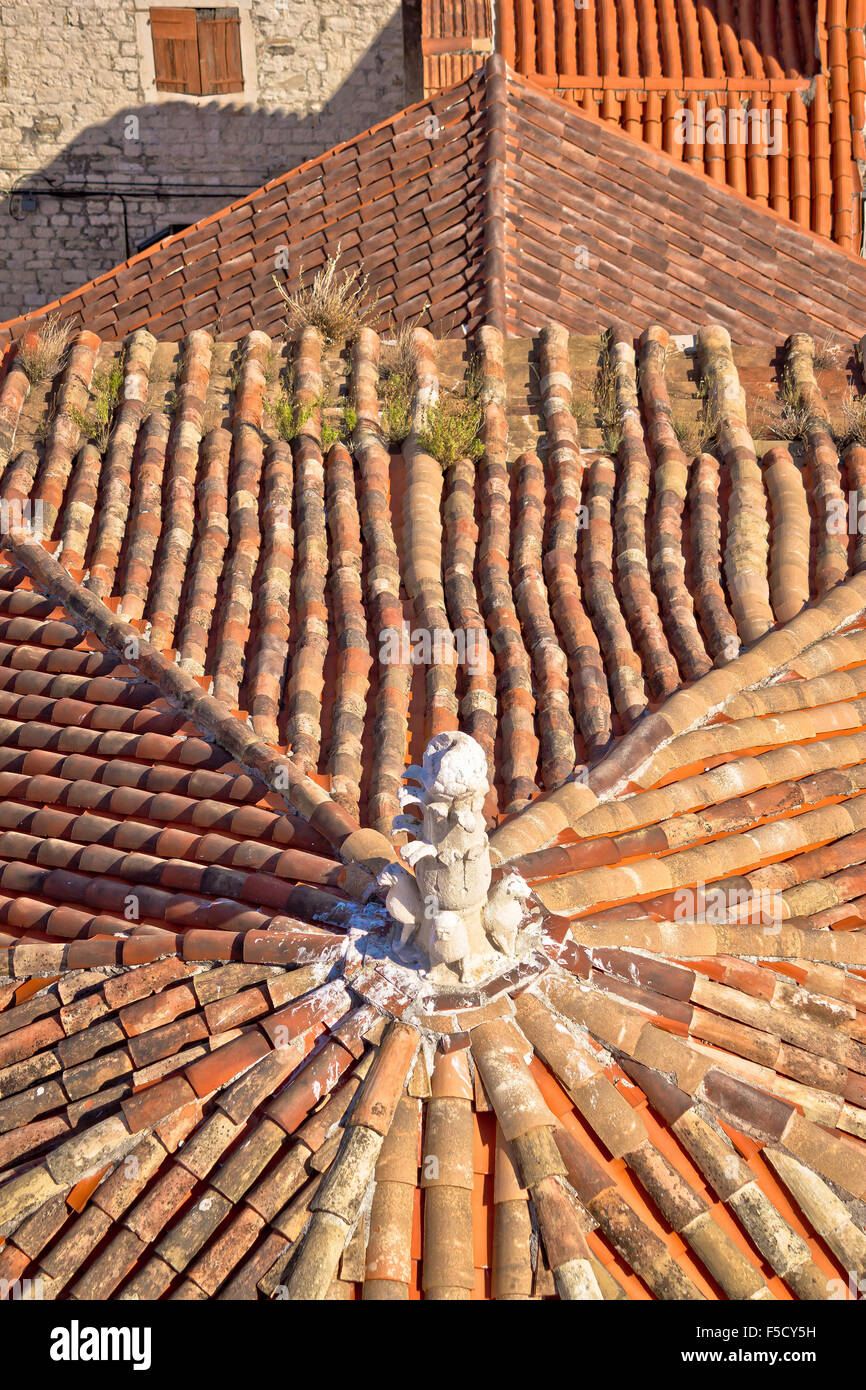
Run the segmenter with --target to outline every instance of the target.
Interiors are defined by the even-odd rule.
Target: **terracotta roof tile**
[[[204,426],[195,403],[208,381],[208,327],[226,337],[279,330],[283,305],[272,279],[275,248],[286,243],[291,253],[290,290],[342,246],[348,269],[364,261],[384,312],[405,320],[426,312],[436,327],[458,320],[474,331],[486,315],[498,328],[533,332],[553,318],[571,328],[620,319],[635,333],[662,316],[677,332],[690,332],[702,312],[763,342],[795,329],[843,332],[864,308],[863,273],[855,254],[860,214],[853,181],[848,92],[862,66],[862,55],[827,66],[827,44],[821,50],[818,73],[732,79],[734,88],[709,90],[696,78],[539,73],[532,43],[516,59],[505,26],[500,39],[520,78],[479,50],[464,81],[290,173],[64,298],[62,311],[80,313],[87,327],[75,352],[94,355],[98,339],[131,336],[129,361],[140,390],[125,399],[110,453],[111,509],[100,508],[100,547],[93,583],[103,586],[117,568],[123,535],[116,506],[129,486],[131,436],[145,409],[154,333],[195,346],[182,385],[182,411],[192,433],[180,449],[157,411],[143,430],[145,466],[132,507],[141,530],[128,549],[123,588],[131,612],[142,602],[138,589],[155,562],[148,536],[152,482],[164,471],[181,479]],[[686,81],[691,106],[720,97],[737,116],[744,101],[758,121],[768,86],[783,137],[769,159],[750,143],[747,162],[734,138],[721,165],[712,142],[698,148],[676,142],[674,111]],[[86,461],[66,417],[91,375],[80,363],[61,394],[58,442],[49,448],[44,495],[50,518],[54,492],[72,476],[77,511],[65,524],[72,554],[80,552],[79,530],[94,502]],[[0,463],[8,459],[26,386],[14,367],[0,390]],[[673,102],[661,139],[652,115],[658,82]],[[172,623],[171,567],[162,567],[160,624]],[[17,456],[16,489],[26,497],[33,461],[24,450]],[[201,666],[201,635],[187,626],[188,657]],[[19,336],[29,319],[1,326],[7,339]],[[181,515],[189,503],[177,496],[168,509]],[[812,82],[817,95],[806,107],[801,96]],[[196,580],[203,596],[209,583],[205,569]],[[713,182],[726,167],[730,184]]]
[[[583,12],[564,0],[507,1],[497,7],[495,42],[508,63],[537,86],[620,128],[649,145],[724,184],[852,250],[859,232],[860,216],[853,194],[852,158],[859,158],[858,132],[863,104],[863,37],[859,7],[806,5],[762,13],[759,23],[749,7],[736,14],[722,3],[670,5],[667,0],[614,7],[612,0]],[[495,32],[487,6],[430,2],[423,9],[424,90],[433,95],[482,64]],[[758,126],[766,112],[773,123]]]
[[[252,324],[257,248],[273,242],[280,204],[262,195],[187,234],[187,270],[221,246],[227,312],[242,322],[242,343],[217,342],[166,299],[153,326],[186,349],[137,333],[124,356],[126,398],[102,450],[71,436],[87,372],[117,355],[83,333],[56,384],[60,423],[38,440],[52,382],[25,395],[13,357],[0,391],[1,498],[48,504],[42,538],[12,526],[0,568],[0,1274],[43,1278],[52,1298],[139,1298],[824,1298],[863,1261],[862,1205],[866,1194],[866,844],[862,545],[829,523],[865,485],[856,442],[838,446],[845,396],[858,388],[853,361],[820,366],[810,316],[849,332],[862,293],[854,260],[610,128],[640,121],[627,89],[598,83],[606,124],[521,83],[496,62],[434,111],[446,126],[443,160],[415,133],[423,107],[307,169],[309,208],[289,230],[325,251],[315,208],[324,181],[395,296],[428,294],[431,275],[471,340],[410,333],[416,378],[408,440],[392,451],[378,429],[387,343],[367,328],[346,355],[311,332],[279,344],[276,303]],[[432,732],[470,729],[493,776],[485,806],[497,876],[521,872],[540,920],[534,951],[476,987],[457,980],[426,1009],[391,954],[373,877],[396,855],[402,778]],[[481,450],[440,467],[423,436],[425,396],[470,383],[478,373]],[[404,624],[477,634],[480,662],[385,660],[379,639]],[[613,64],[613,7],[565,25],[547,6],[531,43],[548,56],[567,40]],[[611,268],[587,287],[558,257],[575,208],[592,206],[594,251]],[[704,19],[678,27],[685,68],[733,62],[730,40]],[[293,363],[295,404],[315,406],[299,438],[279,440],[270,411]],[[326,379],[353,401],[359,420],[346,443],[323,448],[340,408],[320,403]],[[760,409],[786,404],[805,418],[786,448],[760,435]],[[120,272],[135,297],[179,254],[176,242]],[[376,197],[374,226],[357,221],[357,167]],[[746,73],[766,54],[760,27],[739,52]],[[650,66],[680,61],[662,24]],[[655,222],[623,225],[618,188]],[[785,66],[800,61],[793,30],[778,33]],[[688,327],[687,357],[657,322]],[[768,171],[744,162],[753,204]],[[587,299],[614,332],[587,333]],[[616,38],[628,68],[633,11]],[[428,216],[429,182],[450,179]],[[297,195],[302,175],[270,186]],[[399,212],[407,240],[389,239]]]

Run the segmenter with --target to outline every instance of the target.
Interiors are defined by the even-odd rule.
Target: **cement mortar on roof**
[[[515,987],[511,981],[502,983],[502,977],[522,966],[525,972],[518,984],[522,989],[550,970],[559,950],[559,944],[546,934],[541,920],[522,940],[523,949],[517,956],[497,958],[496,968],[483,978],[470,984],[444,984],[431,980],[424,969],[426,964],[419,952],[416,961],[398,960],[390,939],[391,920],[380,904],[371,902],[346,912],[347,943],[342,963],[348,988],[389,1012],[389,994],[395,989],[408,1001],[401,1017],[402,1022],[411,1022],[433,1046],[444,1034],[460,1032],[472,1024],[472,1013],[505,998]],[[378,978],[372,985],[360,980],[360,972],[372,965],[376,967]]]

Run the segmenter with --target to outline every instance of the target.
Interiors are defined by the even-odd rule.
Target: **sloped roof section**
[[[508,333],[531,333],[549,319],[584,333],[618,318],[636,334],[650,318],[683,333],[707,321],[723,322],[738,342],[776,342],[793,330],[858,334],[866,316],[866,263],[687,165],[673,165],[665,153],[515,75],[495,55],[467,82],[401,114],[119,267],[52,306],[108,339],[143,328],[169,339],[201,326],[230,341],[255,328],[274,334],[284,323],[275,274],[292,290],[308,280],[340,246],[347,270],[362,265],[379,297],[383,322],[421,315],[443,334],[458,325],[470,333],[484,320]],[[0,326],[6,342],[24,331],[25,319]]]
[[[121,347],[80,330],[56,379],[32,385],[13,356],[0,385],[0,512],[9,519],[0,568],[0,1279],[41,1281],[43,1296],[106,1299],[853,1299],[866,1270],[866,568],[862,377],[850,341],[819,345],[806,335],[743,350],[718,323],[677,345],[660,325],[578,340],[559,324],[510,342],[489,322],[468,341],[413,329],[411,430],[397,449],[382,429],[382,343],[369,327],[343,352],[307,327],[289,344],[255,330],[234,346],[194,328],[179,345],[136,329]],[[398,854],[401,781],[432,735],[460,728],[479,742],[493,784],[485,808],[494,874],[520,873],[538,922],[532,948],[486,979],[432,994],[396,954],[372,878]],[[481,452],[442,465],[425,450],[423,402],[474,381]],[[122,359],[123,385],[104,441],[83,441],[97,376]],[[488,234],[484,264],[492,315],[508,308],[505,243]],[[288,391],[303,428],[283,439],[269,408]],[[448,638],[423,653],[382,639],[421,629]],[[357,415],[342,442],[324,443],[349,397]],[[484,199],[500,196],[494,167]]]
[[[858,162],[864,159],[863,127],[866,122],[866,14],[862,0],[804,0],[794,4],[739,4],[727,0],[600,0],[592,4],[563,0],[498,0],[495,6],[496,45],[508,64],[534,83],[631,134],[722,183],[850,250],[858,250],[862,225]],[[484,44],[492,30],[486,16],[476,6],[443,0],[425,7],[425,40],[433,53],[441,49],[440,31],[461,35],[462,58],[430,57],[425,64],[426,91],[431,95],[452,70],[447,63],[469,64],[472,43]],[[704,121],[713,132],[704,140],[700,132]],[[740,113],[748,112],[748,135]]]
[[[698,338],[718,456],[685,454],[674,429],[670,391],[687,383],[686,364],[658,328],[609,340],[620,439],[617,457],[579,448],[576,398],[586,365],[562,328],[542,333],[533,376],[526,342],[505,348],[495,329],[480,330],[484,454],[441,471],[411,436],[392,465],[365,422],[375,344],[368,330],[354,360],[361,424],[349,451],[335,443],[324,458],[313,415],[293,451],[298,475],[291,511],[310,570],[328,576],[328,633],[341,654],[333,696],[338,761],[311,762],[308,717],[287,757],[154,642],[172,641],[208,604],[188,604],[221,529],[213,450],[230,449],[233,463],[228,553],[213,582],[219,595],[222,690],[278,610],[299,615],[300,631],[266,630],[286,666],[252,695],[284,694],[290,706],[327,658],[307,640],[319,622],[303,568],[295,574],[272,509],[293,493],[288,449],[262,464],[265,340],[252,334],[238,369],[231,436],[201,447],[201,486],[192,519],[181,500],[209,348],[199,330],[187,344],[164,486],[153,454],[166,421],[143,426],[142,469],[125,478],[123,459],[136,411],[121,415],[104,461],[90,448],[69,475],[72,374],[85,379],[96,342],[82,335],[58,384],[59,415],[38,462],[22,450],[3,474],[3,501],[40,505],[44,540],[12,531],[0,556],[0,1278],[56,1299],[852,1299],[866,1273],[866,571],[863,538],[828,526],[845,488],[866,499],[863,446],[853,441],[838,458],[829,432],[846,366],[814,369],[814,345],[795,335],[785,347],[791,388],[809,405],[804,439],[757,456],[739,382],[766,384],[769,354],[738,355],[717,326]],[[408,715],[420,709],[424,735],[460,723],[483,741],[511,793],[503,819],[490,815],[496,869],[522,873],[543,916],[538,949],[510,971],[419,1005],[413,976],[389,955],[381,907],[362,903],[364,847],[381,846],[346,810],[350,768],[377,762],[380,787],[406,757]],[[457,675],[438,662],[415,684],[381,657],[370,669],[357,623],[359,603],[374,636],[403,597],[410,617],[489,627],[492,661]],[[415,331],[425,390],[456,368],[455,347]],[[505,426],[540,411],[546,468],[530,449],[509,461]],[[519,347],[540,399],[508,397]],[[142,334],[126,360],[130,403],[144,371]],[[93,513],[97,475],[105,467],[111,527]],[[167,535],[151,568],[157,497],[166,499]],[[376,729],[366,742],[346,714],[359,703]],[[309,380],[311,340],[297,344],[298,381]],[[251,601],[248,648],[239,600]]]
[[[282,303],[272,280],[275,275],[291,290],[312,276],[340,246],[346,270],[362,264],[380,298],[383,315],[413,316],[428,306],[433,322],[478,321],[481,292],[479,278],[483,201],[479,184],[485,138],[483,73],[452,91],[410,108],[127,261],[53,305],[105,337],[119,337],[143,327],[159,336],[175,338],[200,326],[233,340],[255,326],[273,332],[282,321]],[[23,319],[2,326],[3,338],[17,335]]]
[[[829,328],[838,332],[858,331],[866,312],[866,264],[724,186],[576,108],[539,92],[528,80],[508,74],[506,186],[508,202],[507,331],[524,332],[553,316],[574,327],[589,314],[594,327],[615,316],[635,326],[649,314],[678,332],[688,331],[687,324],[722,321],[740,342],[769,342],[780,337],[780,324]]]
[[[866,1276],[866,449],[859,262],[600,122],[510,75],[497,58],[456,92],[385,123],[383,163],[375,131],[311,166],[314,193],[294,174],[116,273],[112,317],[82,290],[78,307],[102,328],[79,327],[52,380],[14,350],[4,356],[0,401],[0,1293],[29,1278],[40,1297],[90,1299],[852,1299]],[[381,876],[403,849],[402,791],[430,737],[459,729],[475,739],[489,778],[480,842],[496,880],[520,874],[534,933],[484,978],[435,984],[396,948]],[[311,324],[288,339],[270,277],[273,248],[293,211],[284,184],[299,195],[298,250],[346,247],[377,281],[392,314],[416,313],[421,284],[458,331],[438,340],[416,323],[398,354],[368,326],[351,345],[325,344]],[[440,399],[473,434],[449,453],[430,434]],[[392,372],[407,392],[396,428],[385,407]],[[250,330],[230,343],[219,309]],[[395,175],[402,138],[414,177]],[[838,331],[816,344],[801,326]]]

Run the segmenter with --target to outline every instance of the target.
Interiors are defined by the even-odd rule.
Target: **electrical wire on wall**
[[[16,178],[6,192],[9,214],[17,221],[24,221],[37,207],[27,205],[28,198],[36,199],[41,196],[62,200],[90,200],[103,199],[119,201],[121,206],[126,260],[135,252],[130,241],[127,201],[131,199],[142,201],[168,199],[213,197],[220,200],[221,206],[248,194],[251,190],[248,186],[240,187],[161,182],[151,187],[133,183],[106,182],[97,184],[53,184],[49,180],[39,183],[26,182],[31,176],[25,173]]]

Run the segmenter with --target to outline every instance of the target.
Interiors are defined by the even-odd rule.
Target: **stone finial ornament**
[[[378,878],[379,886],[386,889],[386,909],[395,923],[394,944],[399,953],[411,947],[423,959],[428,977],[435,983],[476,982],[517,952],[519,932],[528,922],[529,889],[517,873],[508,874],[491,889],[492,869],[483,809],[489,787],[486,758],[482,747],[468,734],[447,731],[434,737],[427,745],[421,766],[409,766],[400,795],[401,807],[419,806],[422,819],[404,813],[394,819],[394,830],[406,830],[414,837],[399,851],[404,864],[389,865]]]

